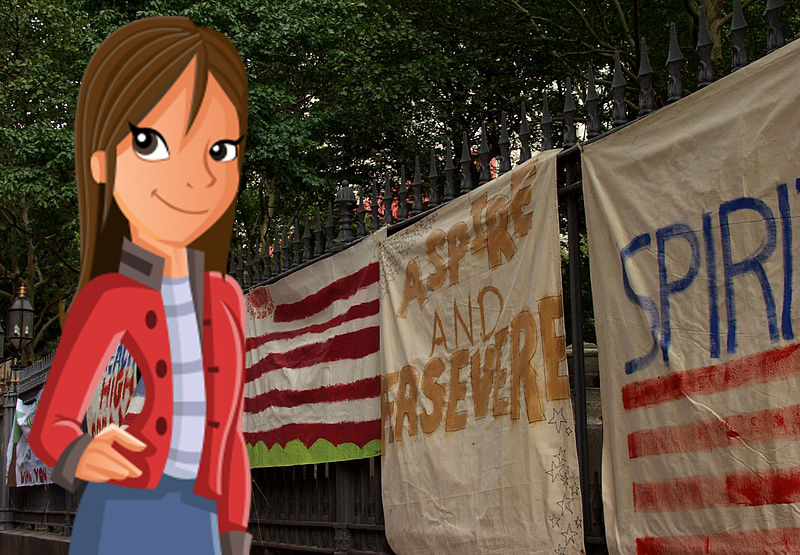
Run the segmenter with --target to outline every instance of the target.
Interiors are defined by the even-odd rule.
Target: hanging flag
[[[243,427],[252,466],[257,467],[327,462],[375,456],[380,452],[379,273],[377,246],[385,237],[385,229],[367,237],[358,244],[300,270],[271,285],[258,287],[246,295],[247,318],[245,398]]]
[[[800,311],[794,301],[800,185],[800,41],[796,41],[606,138],[585,146],[582,159],[595,317],[597,329],[604,424],[603,495],[605,520],[610,552],[658,555],[800,553],[800,408],[796,393],[800,387]]]
[[[51,475],[52,469],[44,464],[33,452],[29,446],[28,439],[32,422],[35,417],[42,393],[41,388],[33,401],[27,404],[21,399],[16,399],[16,412],[11,439],[12,443],[7,452],[7,463],[15,461],[14,483],[8,482],[13,486],[27,486],[47,484],[52,483]]]

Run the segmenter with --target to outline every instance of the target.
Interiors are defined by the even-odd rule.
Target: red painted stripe
[[[696,476],[660,482],[633,483],[633,498],[635,512],[658,512],[691,510],[715,507],[754,506],[800,502],[800,466],[786,469],[735,472],[724,475]]]
[[[350,297],[360,289],[379,281],[379,267],[377,262],[373,262],[352,274],[338,279],[327,285],[315,293],[309,295],[297,302],[277,305],[272,319],[276,322],[289,322],[307,318],[323,310],[336,301]]]
[[[308,447],[312,445],[319,439],[325,439],[337,446],[343,443],[353,443],[361,447],[370,441],[380,439],[381,435],[381,419],[360,422],[347,422],[331,424],[311,424],[293,423],[265,432],[244,433],[246,443],[254,446],[258,441],[262,441],[270,448],[276,443],[284,447],[291,440],[299,440]]]
[[[650,406],[694,395],[707,395],[754,384],[780,380],[800,375],[800,344],[793,344],[716,365],[674,373],[665,376],[628,384],[622,388],[623,407],[627,410]]]
[[[794,528],[784,528],[769,530],[756,530],[706,535],[637,538],[636,543],[637,555],[752,555],[800,553],[800,529]]]
[[[250,367],[246,368],[246,381],[250,382],[260,378],[263,374],[278,369],[293,369],[309,367],[322,363],[343,360],[359,359],[378,351],[380,342],[379,326],[374,326],[347,333],[337,335],[326,341],[304,345],[283,353],[271,353]]]
[[[354,382],[321,387],[308,390],[273,390],[252,398],[244,398],[244,411],[248,413],[257,413],[269,407],[294,407],[305,404],[350,401],[372,398],[378,398],[380,394],[380,375],[374,377],[358,380]]]
[[[294,338],[305,334],[320,333],[349,321],[379,314],[380,303],[378,298],[351,307],[343,314],[337,316],[326,322],[288,331],[268,333],[255,337],[250,337],[246,338],[246,349],[251,350],[271,341]]]
[[[630,459],[647,456],[700,451],[709,451],[715,448],[757,444],[772,440],[788,439],[800,437],[800,405],[740,414],[721,419],[706,420],[682,425],[636,431],[627,436]]]

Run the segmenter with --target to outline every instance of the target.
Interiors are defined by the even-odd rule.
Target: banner
[[[358,244],[297,271],[273,284],[256,288],[244,297],[247,309],[246,374],[243,428],[252,467],[279,466],[338,461],[376,456],[380,450],[379,284],[378,246],[387,233],[383,229],[366,237]]]
[[[111,423],[121,426],[136,387],[137,366],[133,358],[120,342],[109,361],[87,410],[87,424],[89,432],[94,436]]]
[[[34,401],[28,405],[18,398],[16,402],[16,415],[14,423],[12,436],[8,451],[8,462],[15,461],[15,482],[9,486],[27,486],[47,484],[52,483],[51,476],[51,469],[39,460],[30,448],[27,440],[32,422],[39,404],[42,390],[40,389]]]
[[[577,553],[583,551],[581,502],[564,337],[556,190],[556,153],[549,150],[493,181],[457,199],[383,242],[381,253],[381,320],[383,449],[382,482],[386,535],[393,550],[400,554],[443,553]]]
[[[800,553],[800,407],[796,393],[800,387],[800,308],[793,303],[800,187],[800,41],[796,41],[713,84],[583,149],[583,173],[602,392],[604,433],[603,498],[610,551],[641,554]]]

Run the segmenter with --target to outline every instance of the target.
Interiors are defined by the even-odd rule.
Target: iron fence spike
[[[698,88],[702,88],[713,82],[716,78],[716,73],[714,64],[711,58],[711,52],[713,47],[713,43],[708,26],[705,7],[701,5],[700,12],[700,20],[698,41],[695,49],[698,55],[699,66],[698,69]]]
[[[292,240],[293,251],[292,266],[293,268],[301,264],[301,239],[299,231],[299,223],[296,217],[293,221],[293,242]]]
[[[315,258],[322,255],[324,252],[324,247],[322,238],[321,213],[319,206],[317,206],[315,212],[314,247],[314,256]]]
[[[455,167],[453,163],[452,143],[449,137],[446,144],[446,152],[445,157],[446,161],[445,166],[445,182],[443,199],[444,203],[451,201],[455,196],[454,179]]]
[[[311,260],[314,257],[312,255],[311,242],[312,237],[310,225],[310,218],[308,213],[305,213],[305,222],[303,238],[303,260],[307,262]]]
[[[598,108],[600,99],[597,92],[593,69],[591,63],[588,67],[587,91],[586,95],[587,117],[587,122],[586,135],[587,139],[591,139],[597,136],[601,133],[601,129]]]
[[[498,170],[498,174],[501,175],[511,170],[510,153],[510,141],[507,126],[507,114],[504,110],[501,114],[500,135],[498,142],[500,150],[500,161]]]
[[[481,144],[479,152],[480,167],[479,182],[479,186],[491,181],[490,162],[490,152],[488,144],[488,140],[486,127],[486,123],[484,122],[481,127]]]
[[[670,40],[667,63],[682,61],[685,59],[679,45],[675,22],[670,22]]]
[[[745,29],[749,26],[745,19],[741,5],[740,0],[733,0],[733,11],[730,30],[732,31],[736,30]]]
[[[344,249],[354,240],[354,236],[352,228],[353,214],[356,204],[355,195],[349,184],[346,180],[341,183],[334,202],[339,212],[339,232],[337,237],[333,242],[333,250],[338,252]]]
[[[288,225],[284,224],[281,246],[281,261],[282,271],[287,271],[291,268],[290,261],[290,246],[288,236]]]
[[[617,49],[614,56],[614,71],[612,81],[612,88],[623,87],[627,85],[621,66],[620,55],[619,51]]]
[[[627,110],[625,102],[625,92],[626,84],[621,66],[619,51],[615,51],[614,68],[614,72],[612,84],[613,105],[612,112],[612,125],[615,127],[621,126],[627,122]]]
[[[281,271],[281,248],[280,241],[279,232],[276,228],[275,232],[275,236],[273,240],[273,250],[272,254],[273,264],[273,269],[272,274],[276,276],[280,275]]]
[[[763,14],[768,24],[768,35],[767,48],[769,53],[781,47],[785,44],[784,28],[782,22],[782,13],[784,6],[783,0],[768,0],[765,10]]]
[[[565,86],[565,104],[563,114],[564,121],[563,138],[563,146],[568,147],[573,145],[577,142],[576,127],[574,123],[574,118],[576,110],[574,99],[572,93],[572,85],[570,77],[567,76]]]
[[[388,170],[385,174],[385,188],[383,197],[384,217],[384,225],[390,225],[393,223],[392,205],[393,200],[391,183],[391,179]]]
[[[358,203],[357,218],[357,226],[356,237],[359,238],[365,237],[367,233],[365,221],[366,209],[364,205],[363,199]]]
[[[670,43],[667,64],[669,77],[668,88],[668,102],[673,102],[679,100],[683,95],[683,86],[681,73],[681,69],[684,59],[679,46],[675,22],[670,22]]]
[[[424,209],[422,195],[422,183],[420,167],[420,161],[419,156],[415,156],[415,166],[413,184],[412,182],[414,193],[414,199],[412,209],[412,214],[414,215],[422,213]]]
[[[733,15],[730,30],[731,39],[733,44],[733,52],[732,71],[735,71],[745,66],[749,63],[749,56],[745,36],[748,25],[745,19],[739,0],[734,0],[733,11]]]
[[[428,177],[430,188],[430,207],[437,207],[440,203],[440,197],[438,185],[438,174],[436,166],[435,148],[431,148],[430,153],[430,164]]]
[[[640,87],[639,102],[639,117],[649,114],[655,109],[655,104],[654,91],[652,85],[653,76],[654,74],[649,61],[645,37],[641,37],[641,61],[638,75],[638,79]]]
[[[264,244],[265,246],[264,259],[264,279],[268,280],[272,278],[272,269],[271,246],[271,240],[267,233],[265,236]]]
[[[552,139],[552,125],[553,121],[550,113],[546,93],[543,98],[543,103],[541,127],[542,131],[542,150],[547,150],[553,148]]]
[[[459,194],[463,194],[473,190],[472,177],[472,164],[469,140],[468,134],[465,130],[463,133],[462,146],[462,156],[460,162],[462,175],[461,176],[461,184]]]
[[[527,116],[526,103],[522,99],[520,112],[521,116],[520,131],[520,139],[521,143],[520,152],[520,163],[523,163],[531,158],[531,151],[530,147],[531,133],[528,125]]]
[[[377,180],[373,179],[371,184],[372,186],[372,193],[370,205],[370,232],[374,232],[379,229],[378,212],[378,195]]]
[[[407,200],[409,189],[406,177],[404,166],[401,166],[401,182],[398,191],[398,197],[399,201],[398,210],[398,221],[405,221],[408,217],[408,207]]]
[[[326,226],[326,237],[325,252],[328,253],[333,252],[334,244],[333,235],[335,228],[333,217],[333,207],[332,202],[329,201],[328,214]]]

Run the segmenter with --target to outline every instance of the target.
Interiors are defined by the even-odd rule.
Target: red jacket
[[[80,427],[91,398],[115,347],[121,341],[137,362],[147,392],[143,411],[126,430],[149,446],[140,452],[131,452],[115,444],[116,448],[143,472],[140,477],[108,482],[131,487],[154,488],[159,481],[166,462],[170,446],[173,404],[172,369],[166,319],[160,291],[121,273],[109,273],[95,278],[83,287],[72,305],[29,436],[29,444],[39,458],[57,471],[64,464],[72,444],[84,435]],[[217,501],[220,534],[232,531],[246,531],[250,506],[250,468],[242,432],[244,364],[244,298],[235,279],[213,272],[207,272],[192,284],[196,307],[202,314],[202,348],[207,408],[205,438],[194,493]],[[72,477],[67,476],[66,481],[74,480],[75,459],[72,464]],[[89,438],[83,438],[82,452]]]

